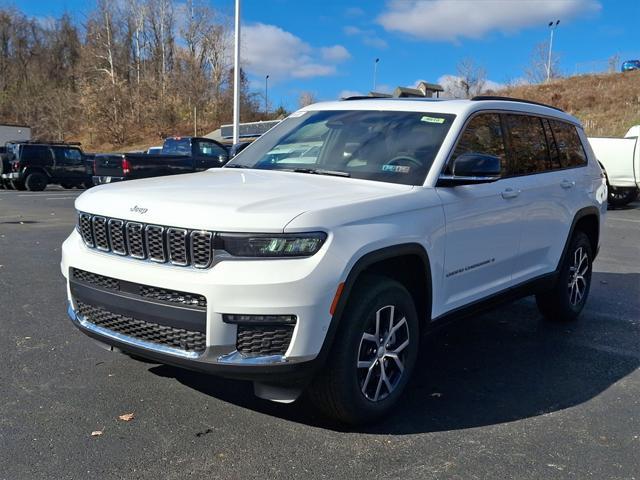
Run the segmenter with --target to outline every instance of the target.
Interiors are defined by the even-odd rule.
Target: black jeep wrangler
[[[59,184],[65,188],[82,187],[88,188],[92,186],[92,167],[93,155],[87,155],[79,148],[79,144],[57,143],[8,142],[6,146],[6,158],[1,174],[2,182],[9,182],[16,190],[43,191],[48,184]]]

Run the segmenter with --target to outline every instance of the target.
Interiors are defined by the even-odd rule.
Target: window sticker
[[[407,174],[410,173],[411,168],[409,166],[387,165],[383,165],[382,167],[382,171],[387,172],[399,173],[403,173]]]
[[[422,122],[438,124],[443,124],[445,120],[445,118],[444,118],[424,116],[420,118]]]

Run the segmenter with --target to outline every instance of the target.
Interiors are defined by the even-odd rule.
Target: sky
[[[265,76],[269,75],[268,96],[271,109],[281,105],[293,110],[302,91],[310,91],[319,100],[332,100],[349,94],[365,94],[373,89],[375,59],[379,59],[376,77],[376,91],[389,91],[398,86],[414,86],[418,81],[443,82],[456,75],[456,66],[462,59],[471,58],[486,70],[488,85],[493,87],[523,81],[534,46],[549,39],[549,21],[561,20],[554,35],[553,47],[559,58],[561,73],[565,75],[606,70],[609,57],[618,54],[621,60],[640,57],[640,0],[242,0],[242,62],[254,90],[264,94]],[[94,0],[1,0],[0,5],[13,5],[28,15],[44,19],[59,16],[66,11],[81,21],[95,5]],[[199,0],[230,16],[234,13],[234,0]]]

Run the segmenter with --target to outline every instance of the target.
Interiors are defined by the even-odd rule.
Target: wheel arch
[[[589,206],[578,210],[575,215],[568,235],[566,239],[562,254],[558,263],[556,271],[560,268],[567,254],[571,240],[577,230],[583,231],[589,238],[591,244],[594,260],[598,253],[600,230],[600,213],[597,207],[593,206]]]
[[[415,303],[421,326],[427,324],[431,318],[432,312],[432,279],[430,261],[427,253],[424,247],[417,243],[406,243],[383,248],[369,252],[360,257],[351,268],[346,278],[331,320],[323,345],[315,363],[317,368],[324,364],[332,347],[348,301],[359,278],[368,273],[385,275],[402,283],[409,291]],[[408,281],[411,279],[418,280],[413,282]]]
[[[23,171],[22,175],[25,180],[27,176],[32,173],[40,173],[44,174],[47,178],[48,180],[52,178],[52,177],[46,169],[42,167],[36,166],[26,166]]]

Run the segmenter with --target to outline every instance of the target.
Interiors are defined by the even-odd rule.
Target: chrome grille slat
[[[127,255],[126,243],[125,239],[124,226],[124,221],[117,219],[110,219],[108,222],[108,227],[109,237],[111,244],[111,250],[115,253],[119,255]]]
[[[164,237],[164,228],[156,225],[146,225],[145,230],[145,243],[149,259],[155,262],[162,263],[166,262],[166,253]]]
[[[214,232],[203,230],[191,230],[182,228],[157,225],[112,218],[80,212],[78,218],[78,230],[86,246],[102,251],[124,256],[161,263],[167,263],[178,266],[189,266],[200,269],[209,268],[213,262],[213,240],[215,236]]]
[[[93,216],[92,221],[93,233],[95,245],[98,250],[106,251],[110,251],[109,240],[107,230],[107,218],[100,216]]]

